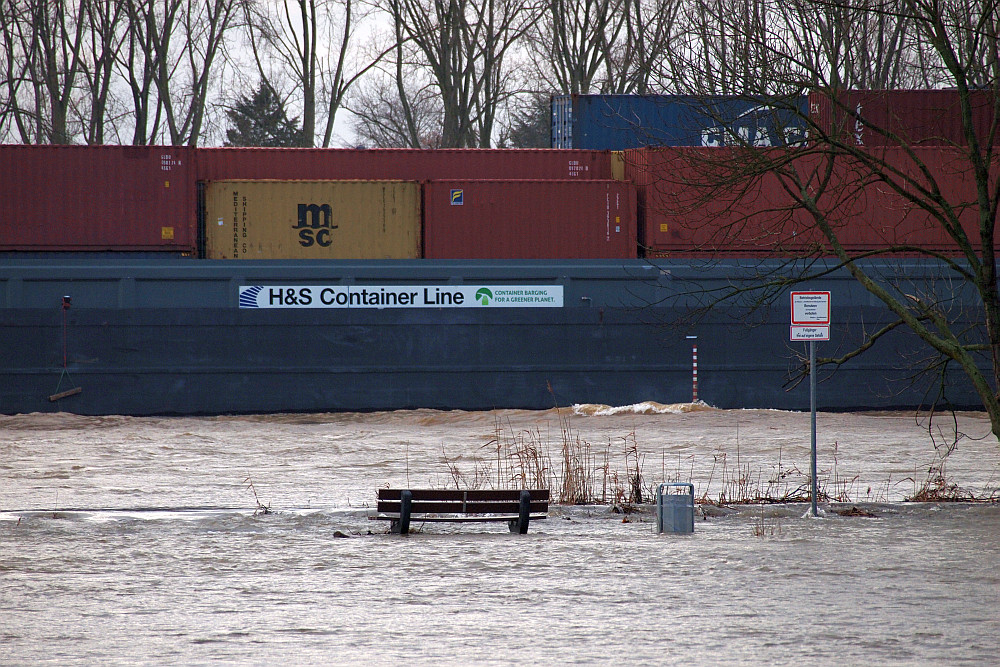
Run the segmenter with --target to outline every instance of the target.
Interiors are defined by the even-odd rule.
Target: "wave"
[[[602,404],[577,404],[572,406],[573,414],[581,416],[611,416],[625,414],[640,414],[644,415],[661,414],[680,414],[703,411],[714,411],[718,409],[703,402],[664,404],[652,401],[645,401],[640,403],[615,407]]]

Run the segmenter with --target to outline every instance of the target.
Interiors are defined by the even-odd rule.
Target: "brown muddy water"
[[[986,498],[1000,496],[1000,450],[982,414],[967,413],[929,425],[911,413],[819,414],[817,437],[820,487],[833,501],[820,503],[821,517],[809,517],[807,503],[742,504],[756,496],[797,497],[809,482],[809,414],[771,411],[720,411],[701,406],[579,406],[561,411],[443,412],[437,411],[190,418],[83,417],[67,414],[0,416],[0,664],[267,663],[308,664],[607,664],[684,665],[997,664],[1000,644],[1000,503],[903,502],[923,489]],[[564,444],[579,487],[605,504],[557,505],[525,535],[510,535],[502,524],[426,524],[410,537],[388,535],[386,522],[368,520],[378,486],[494,486],[515,480],[545,481],[559,496],[567,469]],[[631,514],[614,513],[611,504],[627,506],[637,465],[644,496],[662,481],[692,481],[699,497],[727,503],[699,506],[694,535],[654,535],[649,505],[637,504]],[[942,464],[957,429],[961,437]]]

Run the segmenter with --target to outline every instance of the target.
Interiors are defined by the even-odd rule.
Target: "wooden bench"
[[[530,520],[545,519],[548,511],[549,490],[545,489],[537,490],[473,490],[437,489],[392,489],[384,488],[378,490],[377,515],[369,517],[378,520],[390,520],[392,533],[408,534],[411,520],[423,522],[474,522],[507,521],[511,532],[522,534],[527,533]]]

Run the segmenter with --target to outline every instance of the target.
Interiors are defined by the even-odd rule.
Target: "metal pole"
[[[62,317],[63,349],[63,363],[64,371],[67,367],[67,308],[64,300],[62,309],[63,319]]]
[[[63,316],[62,321],[63,327],[63,349],[64,371],[67,367],[68,358],[67,355],[67,312],[71,305],[71,297],[68,295],[64,295],[61,300],[61,307]]]
[[[697,335],[689,335],[685,337],[692,341],[692,403],[697,403],[698,399],[698,373],[697,350]]]
[[[810,341],[809,346],[810,361],[809,362],[810,384],[811,424],[811,477],[812,481],[811,500],[811,510],[814,517],[818,516],[817,505],[817,467],[816,444],[816,389],[815,354],[815,341]]]

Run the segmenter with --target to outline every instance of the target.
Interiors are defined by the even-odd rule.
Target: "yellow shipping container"
[[[213,259],[403,259],[421,257],[421,191],[418,183],[399,181],[302,181],[243,180],[209,182],[205,189],[206,257]]]

